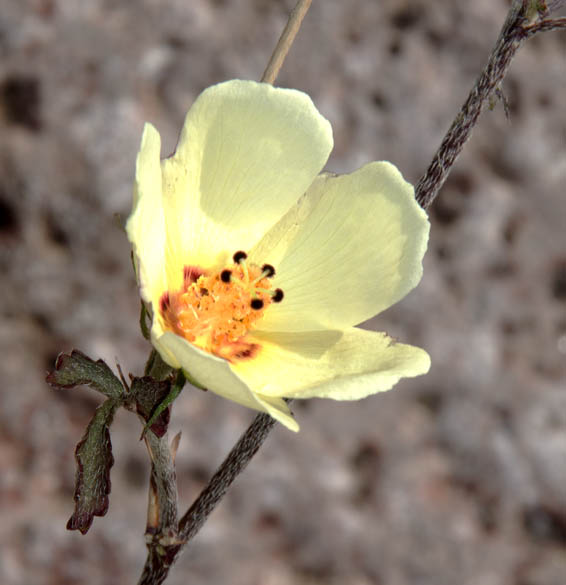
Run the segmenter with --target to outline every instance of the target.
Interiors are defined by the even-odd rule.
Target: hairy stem
[[[148,431],[144,437],[151,461],[150,492],[148,506],[148,515],[146,535],[161,534],[171,535],[176,534],[178,520],[176,476],[167,433],[162,437],[157,437],[152,431]]]
[[[138,585],[161,585],[168,575],[169,567],[173,564],[182,548],[199,530],[226,493],[231,484],[247,465],[262,445],[276,421],[267,414],[258,414],[252,423],[229,453],[207,485],[180,521],[178,533],[170,541],[168,547],[164,547],[161,554],[157,547],[148,546],[149,550],[143,573]]]
[[[197,533],[213,510],[223,497],[234,480],[243,470],[262,445],[276,422],[269,414],[259,414],[241,437],[193,504],[182,518],[179,524],[179,533],[184,540],[188,541]]]
[[[425,173],[419,181],[415,189],[415,197],[423,208],[428,209],[439,192],[464,145],[470,137],[473,128],[476,124],[482,109],[488,99],[499,85],[508,69],[512,59],[525,37],[522,24],[525,18],[524,3],[515,1],[510,10],[497,41],[486,66],[480,75],[458,114],[449,129]]]
[[[170,567],[180,548],[180,544],[178,536],[178,508],[177,504],[178,496],[174,461],[176,449],[178,445],[178,436],[173,443],[173,447],[169,446],[168,432],[161,437],[156,436],[150,429],[143,435],[151,461],[151,467],[146,530],[146,542],[148,550],[148,554],[142,574],[139,581],[139,585],[150,585],[162,583],[166,577]],[[159,381],[165,378],[171,373],[171,368],[165,364],[157,352],[153,349],[146,367],[146,373]]]
[[[458,156],[469,138],[483,108],[498,89],[517,51],[524,41],[537,33],[566,27],[566,19],[562,18],[545,20],[541,19],[548,14],[550,7],[545,7],[534,0],[515,0],[512,5],[486,66],[478,78],[462,107],[449,129],[425,173],[419,181],[415,189],[415,197],[423,208],[428,209],[438,194]],[[564,2],[555,2],[553,10]]]
[[[528,38],[540,32],[547,32],[562,29],[562,30],[566,29],[566,18],[558,18],[554,19],[543,20],[530,26],[526,28],[526,33]]]
[[[161,557],[155,549],[149,549],[148,555],[146,561],[142,574],[138,582],[138,585],[159,585],[163,583],[168,575],[169,571],[169,566],[164,564]]]

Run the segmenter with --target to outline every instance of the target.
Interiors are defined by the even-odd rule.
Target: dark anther
[[[243,251],[237,251],[233,256],[233,258],[234,262],[238,264],[239,263],[247,258],[247,254]]]
[[[259,299],[254,299],[251,301],[251,305],[252,309],[257,310],[261,310],[259,309],[263,308],[264,304],[263,300]]]
[[[209,290],[201,286],[200,291],[201,296],[208,296],[209,294]]]
[[[283,289],[277,288],[274,292],[272,299],[273,302],[278,303],[282,301],[284,297]]]
[[[267,273],[266,277],[269,278],[273,277],[275,274],[275,270],[273,266],[269,264],[264,264],[262,267],[262,274],[263,272],[267,272]]]
[[[221,272],[220,277],[221,281],[225,283],[229,283],[231,279],[231,271],[227,269],[226,269]]]

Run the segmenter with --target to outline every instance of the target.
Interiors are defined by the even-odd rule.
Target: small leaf
[[[110,398],[121,400],[124,396],[124,388],[121,382],[113,373],[106,363],[100,359],[96,362],[78,350],[74,350],[69,354],[60,353],[56,360],[55,369],[47,375],[46,380],[50,385],[60,388],[71,388],[80,384],[88,385]]]
[[[77,464],[74,499],[75,503],[75,510],[67,524],[67,530],[78,530],[85,535],[92,523],[94,516],[104,516],[108,510],[111,485],[110,478],[110,469],[114,463],[109,428],[119,403],[110,398],[98,407],[75,451],[75,457]]]
[[[147,423],[151,420],[153,414],[162,402],[166,399],[170,392],[171,387],[171,383],[170,379],[158,381],[148,376],[133,378],[130,390],[129,397],[135,401],[137,411]],[[161,437],[166,433],[170,417],[170,409],[166,407],[151,424],[150,428],[156,436]]]

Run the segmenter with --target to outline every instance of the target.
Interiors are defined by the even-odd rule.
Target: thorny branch
[[[478,120],[481,111],[490,98],[496,94],[514,56],[523,42],[537,33],[566,28],[566,18],[547,19],[550,13],[565,4],[564,0],[552,0],[546,3],[539,0],[514,0],[487,64],[448,131],[425,173],[416,186],[415,197],[425,210],[432,204]],[[259,414],[234,447],[196,500],[180,521],[176,531],[170,532],[176,523],[176,486],[172,492],[174,483],[173,457],[165,457],[161,464],[159,459],[152,462],[155,467],[163,464],[165,471],[155,469],[155,477],[162,481],[161,490],[154,491],[158,498],[171,499],[175,504],[154,503],[171,516],[165,522],[168,533],[164,534],[159,531],[148,542],[148,556],[139,585],[160,585],[165,581],[171,566],[184,546],[200,529],[235,479],[263,444],[275,422],[268,414]],[[262,79],[263,82],[273,83],[312,0],[299,0],[291,15]],[[167,434],[159,445],[161,454],[167,443]]]
[[[544,19],[550,12],[549,6],[538,0],[514,0],[487,64],[479,77],[449,129],[425,173],[419,181],[415,189],[415,197],[423,208],[428,209],[438,194],[458,156],[469,138],[483,108],[488,101],[497,91],[506,73],[515,54],[523,42],[537,33],[566,27],[566,19]],[[564,3],[555,1],[552,5],[552,9],[556,9]]]

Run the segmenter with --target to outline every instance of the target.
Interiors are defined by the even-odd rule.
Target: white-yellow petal
[[[261,237],[297,200],[307,189],[324,165],[332,148],[332,132],[329,122],[319,114],[309,97],[302,92],[249,81],[234,80],[210,87],[200,95],[188,112],[175,155],[163,161],[163,191],[166,223],[169,239],[166,262],[181,266],[189,264],[210,267],[224,262],[237,250],[248,251]],[[169,285],[181,284],[182,270],[178,282]]]
[[[177,369],[182,368],[201,385],[211,391],[223,397],[249,408],[267,413],[291,430],[298,431],[298,425],[292,416],[286,403],[280,397],[264,396],[251,390],[230,367],[229,363],[225,360],[203,351],[188,342],[183,338],[171,332],[161,333],[158,326],[152,332],[152,342],[166,363]]]
[[[145,124],[140,149],[137,157],[133,209],[126,225],[127,234],[133,248],[134,256],[142,298],[147,302],[154,300],[166,289],[165,250],[166,235],[162,203],[161,190],[162,179],[160,161],[160,153],[161,143],[159,133],[151,124]]]
[[[280,304],[271,306],[259,326],[260,330],[279,331],[304,331],[329,328],[342,329],[359,323],[379,313],[399,300],[415,287],[422,275],[422,260],[428,242],[429,224],[426,214],[415,200],[412,186],[405,181],[396,167],[386,162],[373,162],[350,174],[336,176],[325,174],[317,178],[302,200],[284,216],[253,250],[252,258],[273,264],[277,270],[273,285],[284,290],[285,298]]]
[[[233,368],[241,379],[256,392],[266,395],[299,398],[323,397],[338,400],[355,400],[392,388],[401,378],[418,376],[427,373],[430,367],[430,359],[426,351],[420,348],[395,342],[384,333],[352,328],[343,331],[283,332],[259,333],[253,336],[262,348],[255,359],[238,363]]]
[[[264,409],[270,416],[290,430],[298,433],[300,427],[294,418],[286,402],[282,398],[278,397],[255,394],[256,398],[262,405]]]

